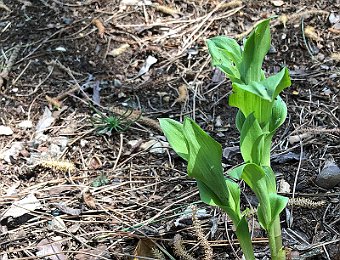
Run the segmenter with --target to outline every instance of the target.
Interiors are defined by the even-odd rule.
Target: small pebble
[[[327,189],[331,189],[335,187],[336,185],[340,183],[340,168],[332,161],[327,161],[324,167],[316,179],[316,184],[321,187]]]

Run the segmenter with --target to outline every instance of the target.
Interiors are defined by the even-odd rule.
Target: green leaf
[[[240,193],[241,193],[239,185],[233,181],[229,179],[225,179],[227,187],[228,187],[228,205],[234,213],[235,214],[237,214],[238,220],[240,217]]]
[[[286,206],[288,202],[288,198],[285,197],[277,194],[275,193],[270,193],[269,196],[270,203],[271,209],[271,220],[269,224],[268,228],[271,228],[271,226],[276,218],[280,216],[279,215],[283,210]]]
[[[247,221],[245,216],[243,216],[239,222],[236,227],[236,234],[239,241],[244,255],[245,255],[245,259],[250,260],[256,259],[255,258],[253,251],[253,247],[252,242],[250,236],[248,225]]]
[[[248,92],[254,94],[264,100],[271,101],[272,101],[271,97],[268,92],[266,87],[263,84],[256,82],[253,81],[248,84],[243,84],[233,83],[233,89],[240,89],[246,92]]]
[[[261,125],[265,125],[269,120],[271,116],[272,102],[265,99],[257,95],[242,88],[241,89],[242,85],[238,84],[232,84],[233,91],[229,98],[229,105],[235,107],[239,108],[245,117],[246,117],[253,113],[255,117]]]
[[[245,84],[249,84],[250,82],[254,81],[258,82],[262,80],[264,75],[261,69],[263,61],[265,56],[269,50],[271,42],[270,30],[269,25],[270,19],[267,19],[258,24],[255,29],[246,40],[242,57],[242,62],[239,69],[241,75],[241,79]]]
[[[287,116],[287,107],[285,103],[280,96],[277,96],[276,100],[274,102],[272,109],[272,116],[270,121],[269,130],[271,132],[275,131],[277,128],[283,124]]]
[[[221,162],[222,156],[222,150],[221,145],[206,133],[192,120],[188,118],[185,118],[183,126],[183,131],[189,152],[189,155],[187,171],[189,176],[204,183],[219,199],[223,205],[228,205],[228,191],[224,176]]]
[[[263,158],[263,153],[262,155],[263,150],[264,140],[265,135],[263,134],[261,134],[255,141],[252,145],[251,154],[251,162],[256,164],[260,166]]]
[[[187,161],[189,157],[188,152],[188,150],[183,132],[183,125],[180,123],[174,120],[170,119],[164,119],[159,119],[161,129],[162,129],[170,145],[180,157]]]
[[[243,169],[245,166],[245,164],[241,165],[237,167],[233,168],[227,172],[228,175],[233,178],[239,180],[241,179],[241,174],[242,176]]]
[[[223,64],[224,59],[234,63],[237,66],[241,63],[242,59],[242,52],[241,48],[237,42],[237,41],[231,38],[224,36],[218,36],[212,38],[208,40],[207,41],[208,48],[214,62]]]
[[[283,90],[291,85],[291,82],[288,69],[287,68],[283,68],[280,72],[267,78],[266,79],[261,81],[260,84],[264,86],[264,87],[267,91],[271,101],[274,101],[275,99]]]
[[[217,67],[221,69],[232,81],[239,81],[240,75],[238,69],[238,67],[241,61],[242,55],[242,51],[240,47],[235,40],[225,36],[218,36],[207,40],[207,46],[212,59],[212,65]]]
[[[244,166],[243,171],[241,177],[254,192],[259,201],[259,205],[257,211],[259,222],[264,229],[268,230],[269,224],[271,220],[271,209],[270,204],[264,170],[258,165],[251,163],[249,163]]]
[[[264,134],[258,122],[254,116],[254,114],[250,114],[245,120],[241,130],[240,139],[240,148],[242,156],[245,162],[253,162],[252,154],[252,150],[255,149],[262,149],[260,148],[252,148],[257,145],[259,144],[256,142],[260,136]]]
[[[236,126],[239,132],[241,132],[242,127],[246,118],[245,117],[243,113],[242,114],[241,110],[238,110],[236,117]]]
[[[202,201],[203,202],[211,206],[223,206],[223,204],[213,191],[208,187],[202,181],[196,180],[199,191],[200,197]]]

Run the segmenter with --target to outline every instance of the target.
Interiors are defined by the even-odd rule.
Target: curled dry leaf
[[[178,92],[179,96],[178,97],[175,101],[176,102],[182,103],[186,102],[186,101],[188,98],[188,90],[186,85],[184,84],[178,87]]]
[[[105,28],[103,24],[99,19],[95,18],[92,20],[92,24],[96,26],[98,30],[98,34],[100,38],[103,38],[105,33]]]
[[[126,51],[127,51],[127,50],[130,46],[130,45],[126,43],[127,44],[123,44],[119,46],[120,47],[114,49],[107,54],[114,57],[116,57],[120,55]]]
[[[96,156],[94,156],[90,159],[89,164],[89,168],[93,170],[94,170],[98,169],[102,167],[102,163],[100,159]]]
[[[157,59],[154,57],[150,55],[149,55],[146,60],[145,62],[138,73],[137,77],[138,77],[148,72],[151,66],[157,62]]]
[[[86,205],[90,208],[92,209],[96,209],[96,204],[95,200],[92,195],[90,191],[88,190],[84,192],[83,193],[83,200]]]

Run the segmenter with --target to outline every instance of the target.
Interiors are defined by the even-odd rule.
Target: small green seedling
[[[113,113],[105,114],[93,107],[92,107],[95,112],[95,113],[92,117],[92,123],[93,125],[96,129],[98,134],[102,135],[105,134],[110,135],[114,132],[118,132],[118,133],[126,131],[132,124],[138,120],[138,118],[135,120],[131,120],[130,117],[133,111],[128,109],[126,109],[126,110],[123,114],[119,115]]]
[[[208,135],[191,119],[185,118],[183,124],[170,119],[160,119],[161,127],[174,151],[188,162],[187,171],[189,176],[196,179],[202,201],[213,206],[218,206],[228,214],[236,228],[236,234],[246,259],[255,259],[245,214],[240,211],[240,189],[236,181],[241,179],[250,187],[257,197],[259,202],[257,209],[257,214],[260,225],[265,229],[268,235],[272,259],[278,260],[285,259],[285,252],[282,245],[281,231],[279,215],[286,206],[288,199],[276,193],[276,178],[270,164],[270,153],[272,138],[278,128],[285,121],[287,114],[287,108],[285,103],[278,94],[291,85],[288,69],[284,68],[278,73],[272,76],[266,77],[262,67],[264,58],[270,48],[271,40],[269,24],[269,19],[258,24],[254,30],[244,42],[243,48],[233,39],[223,36],[214,37],[206,42],[211,56],[213,66],[217,67],[227,75],[232,83],[232,93],[229,98],[229,104],[239,109],[236,118],[236,126],[240,133],[240,148],[244,163],[228,172],[228,177],[224,176],[221,162],[222,154],[221,145]]]

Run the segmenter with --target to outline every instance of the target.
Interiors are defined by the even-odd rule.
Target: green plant
[[[160,119],[161,127],[174,151],[188,162],[187,171],[189,176],[196,179],[202,201],[210,205],[218,206],[228,214],[236,228],[236,233],[246,259],[255,259],[247,223],[245,216],[240,210],[240,188],[234,180],[244,180],[257,196],[259,202],[257,210],[257,214],[260,225],[265,229],[268,235],[272,259],[285,259],[285,252],[282,245],[281,231],[279,214],[286,206],[288,199],[276,193],[276,180],[275,175],[270,165],[270,153],[272,138],[278,128],[285,120],[287,113],[287,107],[278,94],[291,85],[288,69],[284,68],[277,74],[266,78],[264,71],[261,69],[264,58],[270,47],[271,35],[270,37],[269,19],[260,23],[244,42],[242,49],[235,40],[222,36],[215,37],[207,41],[208,48],[212,59],[212,64],[220,69],[228,76],[232,83],[232,93],[229,98],[229,105],[239,108],[236,118],[236,126],[240,133],[240,148],[244,163],[228,172],[228,177],[224,176],[221,164],[222,152],[221,145],[202,130],[193,120],[186,118],[182,124],[170,119]]]
[[[120,114],[109,113],[108,115],[105,114],[100,111],[92,106],[92,108],[95,112],[95,113],[92,117],[92,123],[94,127],[95,127],[98,134],[106,134],[111,135],[113,131],[114,132],[123,132],[127,130],[131,125],[139,119],[140,118],[138,118],[134,120],[130,119],[130,117],[133,112],[133,110],[126,109],[124,113]]]

